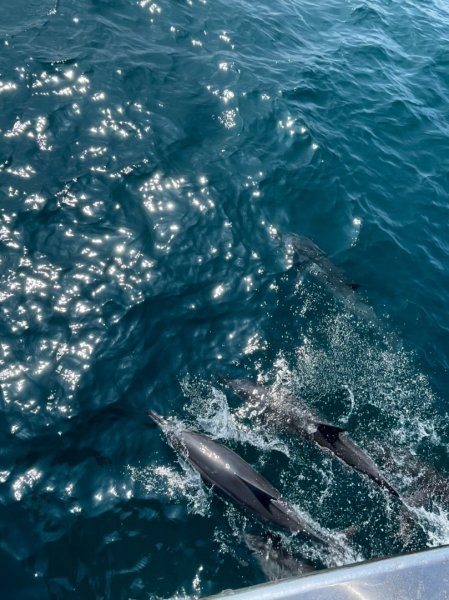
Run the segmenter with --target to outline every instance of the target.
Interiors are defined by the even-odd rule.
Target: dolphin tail
[[[380,474],[376,476],[371,476],[371,479],[377,483],[380,487],[389,492],[392,496],[396,497],[403,506],[406,506],[401,496],[391,484],[389,484],[387,480]],[[370,477],[369,473],[365,473],[369,476]]]
[[[148,415],[153,421],[153,422],[162,427],[163,426],[167,423],[165,419],[160,415],[154,411],[150,410],[148,411]]]
[[[399,516],[399,532],[402,543],[406,545],[410,543],[413,539],[413,534],[416,529],[417,524],[423,530],[422,525],[417,521],[416,516],[405,503],[401,498],[401,506]]]

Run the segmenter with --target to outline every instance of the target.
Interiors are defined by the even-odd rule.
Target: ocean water
[[[282,533],[285,545],[323,567],[449,543],[448,381],[449,217],[449,7],[443,0],[345,0],[260,2],[209,0],[1,0],[0,33],[0,577],[3,599],[139,599],[201,596],[265,581],[257,561],[245,544],[244,534],[265,534],[271,528],[213,494],[167,445],[162,433],[147,422],[148,407],[229,445],[266,476],[307,520],[344,541],[346,554],[338,559],[293,536]],[[298,395],[367,450],[410,507],[415,521],[407,528],[395,500],[315,446],[262,425],[217,382],[220,375],[254,378]],[[359,289],[360,303],[372,308],[377,318],[369,320],[310,275],[289,267],[282,235],[288,231],[305,235],[319,245]]]

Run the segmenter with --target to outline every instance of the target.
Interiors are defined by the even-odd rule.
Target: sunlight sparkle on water
[[[0,93],[16,90],[17,89],[17,85],[15,83],[9,82],[1,82],[0,80]]]
[[[219,298],[224,294],[225,290],[225,289],[224,285],[220,284],[214,288],[212,292],[212,296],[214,299],[218,299]]]
[[[219,122],[227,129],[231,129],[235,127],[236,123],[237,109],[231,109],[233,110],[224,111],[218,118]]]
[[[228,89],[225,89],[223,92],[222,97],[225,103],[226,103],[233,99],[235,95],[234,92]]]
[[[18,501],[20,501],[27,489],[31,489],[34,485],[42,476],[42,472],[35,468],[32,468],[23,475],[16,479],[12,486],[14,497]]]
[[[4,470],[2,471],[0,471],[0,483],[5,483],[7,480],[10,474],[10,471]]]

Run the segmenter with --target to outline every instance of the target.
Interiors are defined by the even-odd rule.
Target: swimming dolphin
[[[293,532],[301,533],[313,541],[327,545],[333,545],[333,541],[316,532],[304,521],[295,512],[282,497],[280,493],[262,476],[237,454],[225,446],[214,441],[205,435],[197,432],[186,430],[180,430],[153,411],[149,411],[149,417],[163,429],[171,446],[182,454],[194,468],[198,471],[205,482],[232,499],[235,502],[245,507],[263,519]]]
[[[368,320],[377,322],[377,318],[372,308],[363,302],[355,292],[361,286],[348,280],[343,273],[312,240],[304,236],[292,233],[283,234],[282,238],[286,244],[288,253],[292,256],[292,264],[302,270],[307,270],[310,274],[323,283],[330,292],[347,306],[353,310],[358,314]]]
[[[396,468],[400,465],[401,470],[410,483],[410,492],[406,494],[408,505],[418,508],[424,506],[430,499],[434,502],[442,502],[445,506],[449,505],[449,478],[430,464],[420,459],[417,455],[406,449],[396,447],[394,448],[384,448],[386,462],[391,465],[391,468]]]
[[[308,574],[315,571],[315,567],[305,559],[297,557],[290,553],[282,544],[279,538],[271,535],[266,539],[260,536],[245,534],[244,539],[247,546],[251,551],[255,557],[262,571],[268,580],[278,580],[284,578]]]
[[[364,474],[395,497],[399,497],[398,493],[386,480],[380,472],[378,468],[368,455],[344,434],[344,429],[323,421],[298,398],[291,396],[277,397],[270,387],[254,383],[248,380],[240,379],[231,380],[220,377],[221,382],[229,387],[237,396],[260,409],[260,413],[266,415],[280,428],[286,429],[314,442],[330,451],[346,464]]]
[[[348,281],[340,269],[334,265],[324,252],[311,240],[304,236],[292,233],[288,233],[283,236],[288,251],[292,256],[292,261],[294,265],[303,268],[307,268],[315,275],[325,282],[328,287],[334,292],[349,294],[352,294],[359,286]]]

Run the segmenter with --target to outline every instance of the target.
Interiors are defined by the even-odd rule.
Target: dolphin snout
[[[163,426],[166,422],[164,418],[160,415],[154,411],[150,410],[148,411],[148,415],[153,421],[153,422],[160,426]]]

